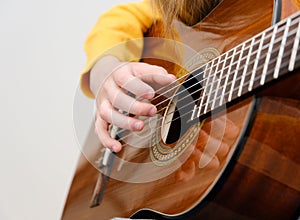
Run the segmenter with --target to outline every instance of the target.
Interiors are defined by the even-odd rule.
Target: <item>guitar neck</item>
[[[259,88],[272,81],[296,69],[300,64],[300,49],[299,45],[300,33],[300,12],[297,13],[269,28],[259,34],[230,50],[201,67],[201,71],[196,70],[197,74],[202,74],[201,89],[201,95],[191,114],[191,120],[198,118],[250,92],[255,89]]]

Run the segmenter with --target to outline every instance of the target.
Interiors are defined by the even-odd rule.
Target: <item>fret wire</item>
[[[261,33],[256,35],[255,37],[254,35],[254,39],[256,36],[262,35],[260,34],[265,35],[266,32],[270,29],[271,31],[271,27],[265,30],[265,31]],[[235,47],[230,50],[225,53],[231,53],[229,52],[234,51],[238,48],[236,47]],[[267,45],[263,47],[263,49],[267,47],[269,45]],[[277,42],[281,40],[280,39],[276,39]],[[297,23],[295,22],[297,21],[293,21],[293,24]],[[206,65],[207,68],[207,64],[211,63],[212,62],[208,62]],[[220,105],[222,105],[222,102],[220,102]],[[278,29],[278,30],[282,30],[280,29],[282,28]],[[188,78],[187,82],[189,80]],[[247,40],[246,42],[248,42]],[[234,62],[233,64],[235,64]],[[163,100],[162,102],[164,102]],[[231,66],[230,67],[231,69]]]
[[[215,105],[215,101],[218,93],[219,91],[220,86],[223,76],[223,75],[225,68],[226,62],[228,55],[228,53],[226,53],[224,60],[224,62],[222,66],[220,74],[218,79],[217,86],[214,98],[214,101],[212,105],[212,109],[213,109]]]
[[[260,76],[258,76],[253,80],[258,83],[257,84],[259,87],[260,85]],[[269,70],[266,75],[267,76],[273,77],[272,74],[273,76],[273,71],[271,70]],[[287,61],[285,62],[284,62],[282,66],[286,65],[287,66],[288,66],[287,63],[288,65],[288,61]],[[272,60],[272,63],[275,63],[275,60]],[[238,88],[235,88],[234,91],[237,91]],[[245,86],[249,83],[250,82],[246,82]],[[286,56],[287,58],[289,54],[286,54]],[[297,58],[299,58],[298,60],[300,61],[300,57]],[[247,92],[247,89],[244,91]],[[226,92],[229,93],[229,92],[230,91]],[[245,88],[247,87],[243,87]],[[219,96],[218,98],[220,98]]]
[[[248,91],[251,91],[253,86],[253,82],[257,69],[258,64],[260,59],[259,60],[261,52],[263,47],[263,43],[265,38],[265,33],[264,31],[261,37],[259,46],[256,58],[255,57],[254,67],[252,71],[252,73],[249,86],[248,89]]]
[[[210,88],[208,96],[208,100],[210,100],[211,95],[214,87],[215,79],[217,74],[215,74],[217,73],[213,74],[213,78],[212,79]],[[208,109],[208,103],[210,102],[208,101],[205,106],[204,112],[206,113]],[[217,72],[219,65],[220,57],[218,60],[217,58],[217,63],[218,65],[216,65],[216,72]],[[212,67],[211,70],[209,74],[211,74],[213,69]]]
[[[296,13],[289,17],[293,20],[292,25],[298,23],[299,23],[300,12]],[[273,29],[273,26],[271,26],[264,31],[260,33],[255,36],[254,37],[262,35],[266,35],[265,33]],[[236,50],[236,47],[233,48],[226,52],[226,53],[230,53],[232,51]],[[284,20],[281,21],[277,23],[279,24],[277,25],[282,24],[286,21]],[[151,101],[155,100],[164,94],[160,94],[160,96],[156,97],[152,100]],[[183,79],[185,79],[183,78],[187,76],[183,76],[178,79],[178,80]],[[160,88],[162,89],[157,90],[157,92],[158,92],[164,88]],[[250,39],[246,41],[246,42],[251,40]],[[200,68],[204,66],[204,65],[200,67]],[[169,92],[169,91],[170,90],[166,91]],[[163,102],[165,102],[164,100]],[[159,104],[161,104],[160,102]]]
[[[267,45],[263,45],[263,41],[261,39],[260,41],[260,45],[258,46],[262,48],[258,49],[259,56],[256,57],[259,57],[261,53],[261,51],[262,51],[267,48],[268,48],[268,43]],[[234,59],[232,59],[232,63],[229,66],[230,69],[235,64]],[[255,68],[256,68],[257,71],[257,66],[259,62],[259,58],[254,61],[257,63]],[[264,31],[262,34],[262,38],[266,39],[266,36]],[[274,43],[280,42],[281,38],[279,38],[274,41]],[[225,94],[225,92],[226,88],[223,88],[222,96],[226,95]],[[219,105],[222,105],[222,100],[221,98]],[[294,30],[289,33],[292,34],[296,31]],[[282,29],[283,28],[281,28],[277,30],[277,32]],[[236,47],[232,49],[234,49],[234,51],[238,48]],[[251,54],[255,54],[257,52],[255,51]],[[233,58],[234,55],[233,54],[231,58]],[[244,57],[240,60],[242,60],[246,57]],[[273,35],[269,35],[270,37]],[[227,73],[227,77],[229,76]],[[225,79],[225,83],[227,83],[226,81]]]
[[[293,62],[297,63],[296,62],[296,60],[300,57],[298,56],[297,58],[297,54],[299,42],[299,38],[300,34],[297,34],[298,38],[294,41],[294,45],[296,45],[296,46],[294,50],[295,55],[294,55],[295,57]],[[295,17],[300,15],[300,13],[297,13],[292,16],[293,17]],[[299,33],[299,29],[300,25],[299,24],[297,31],[298,29],[297,33]],[[255,81],[257,79],[259,79],[259,77],[255,77]],[[231,51],[237,49],[235,48],[234,48],[229,51]],[[298,43],[296,44],[295,42],[297,41]],[[283,63],[285,64],[288,62]],[[185,113],[187,114],[190,112]],[[198,114],[200,112],[199,110]],[[200,117],[200,116],[201,115],[197,116]],[[298,19],[300,18],[295,18]],[[290,62],[291,64],[291,59]],[[125,129],[120,129],[123,130]],[[269,72],[271,72],[270,70]],[[222,95],[224,95],[223,93]],[[206,66],[207,68],[207,65]],[[221,97],[222,99],[222,96]]]
[[[220,103],[222,103],[222,100],[225,94],[222,93],[221,97],[219,97],[220,99]],[[223,87],[223,89],[225,92],[224,88],[226,88],[226,84],[228,83],[225,84],[224,82],[224,85],[220,87],[222,88]],[[255,80],[259,78],[260,77],[255,77]],[[225,78],[228,78],[228,74],[226,75],[227,77]],[[234,59],[231,59],[231,63],[232,61]],[[248,84],[248,83],[249,82],[245,83]],[[200,116],[199,114],[198,118]],[[232,58],[234,57],[233,55]],[[230,66],[232,66],[231,64]]]
[[[255,79],[256,82],[257,80],[259,86],[259,83],[260,79],[259,81],[260,77],[258,75]],[[271,75],[272,73],[271,69],[267,74],[267,75]],[[180,116],[186,116],[184,115],[189,114],[189,112],[187,112],[182,115]],[[201,114],[197,117],[199,117],[204,114]],[[188,104],[192,104],[195,102],[192,102]],[[298,60],[300,60],[300,57],[298,57]],[[287,62],[283,63],[285,64],[289,63]],[[172,123],[170,122],[172,121],[168,122],[168,123]],[[173,119],[175,120],[178,118]],[[159,128],[162,126],[158,127]],[[260,68],[262,68],[261,66]],[[219,97],[220,99],[220,96]]]
[[[239,72],[239,67],[240,65],[243,52],[243,50],[245,46],[245,44],[242,44],[242,51],[241,49],[239,57],[236,68],[234,75],[233,81],[230,92],[229,96],[228,101],[231,101],[232,97],[232,94],[234,87],[237,76],[238,70]]]
[[[278,78],[281,62],[283,54],[285,48],[286,40],[287,38],[290,25],[291,20],[290,17],[287,21],[284,33],[282,39],[282,40],[279,51],[278,56],[278,57],[275,68],[273,76],[274,78]]]
[[[235,54],[235,49],[237,49],[238,48],[234,48],[234,52],[231,57],[231,61],[229,66],[228,69],[228,74],[226,74],[226,77],[224,85],[227,85],[229,79],[230,73],[231,70],[229,69],[235,65],[235,58],[234,60]],[[224,95],[229,93],[225,93],[226,91],[226,87],[223,86],[223,90],[219,105],[221,106],[223,104],[223,100],[222,99],[226,96]],[[262,41],[260,41],[260,44],[262,48],[257,51],[260,52],[268,47],[268,45],[264,45],[263,46]],[[201,111],[202,105],[201,105],[198,112],[197,117]],[[291,34],[295,33],[295,30],[294,30],[290,32]],[[280,41],[280,39],[278,39],[273,43],[277,42],[276,43]],[[209,87],[210,83],[211,82],[206,82],[208,83],[207,87]],[[257,52],[255,51],[251,54],[255,54]],[[252,61],[248,63],[251,64],[254,62]],[[204,95],[205,96],[207,92],[205,92]],[[257,68],[256,66],[256,70],[258,70]],[[203,100],[202,103],[203,105]],[[230,56],[229,57],[230,59]],[[244,60],[244,57],[243,58]]]
[[[259,86],[260,85],[259,81],[261,80],[257,80],[261,77],[259,76],[258,76],[253,79],[255,80],[253,81],[258,82]],[[273,72],[273,70],[269,70],[266,75],[267,76],[271,76]],[[272,64],[276,62],[276,59],[274,59],[269,63]],[[289,55],[290,54],[285,54],[284,56],[286,59]],[[263,66],[261,66],[256,70],[259,70],[263,68]],[[221,86],[222,89],[222,86],[224,90],[224,87],[228,86],[224,84],[225,85]],[[236,92],[237,88],[236,88],[232,91]],[[222,99],[223,94],[220,98],[220,95],[218,98]],[[250,82],[246,82],[246,84],[244,85],[246,85]],[[229,90],[228,92],[223,95],[230,93],[229,92]],[[245,93],[247,90],[246,88]],[[240,78],[239,76],[238,80]],[[198,118],[200,116],[199,114]],[[251,72],[247,72],[249,73]],[[250,74],[246,74],[248,75]]]
[[[214,66],[215,58],[212,63],[212,67],[210,69],[209,73],[207,77],[207,81],[208,83],[206,85],[208,90],[209,90],[206,102],[204,104],[204,111],[206,111],[209,100],[209,98],[212,86],[213,86],[212,83],[213,85],[213,80],[211,81],[210,86],[208,86],[209,82],[209,78],[211,78],[215,76],[215,74],[211,74]]]
[[[228,70],[227,72],[225,81],[224,86],[222,93],[221,99],[219,105],[220,107],[223,103],[224,98],[226,87],[227,89],[227,85],[228,81],[232,66],[233,66],[234,59],[236,52],[236,46],[233,51],[233,53],[231,57],[231,59]]]
[[[255,79],[256,83],[257,81],[259,86],[260,85],[259,80],[260,82],[260,76],[257,76]],[[268,76],[273,75],[273,71],[269,70],[267,74]],[[184,115],[189,114],[189,112],[187,112],[182,115],[180,116],[186,116]],[[202,116],[204,114],[206,113],[203,113],[202,115],[201,113],[198,117]],[[289,63],[287,62],[285,62],[284,65]],[[178,119],[179,118],[175,118],[174,120]],[[300,58],[299,56],[299,60],[300,62]],[[172,121],[168,122],[168,123],[172,123],[170,122]],[[236,87],[235,91],[237,89]],[[159,129],[161,127],[160,125]],[[220,96],[219,97],[220,99]]]
[[[278,27],[276,24],[274,27],[272,36],[271,41],[269,44],[269,48],[267,54],[264,64],[264,66],[261,78],[260,84],[263,85],[265,80],[266,75],[268,68],[269,62],[271,55],[274,42]]]
[[[249,50],[246,61],[244,71],[243,69],[243,73],[239,88],[238,95],[239,96],[241,96],[241,92],[243,87],[243,85],[247,71],[249,64],[252,51],[252,50],[254,43],[255,38],[252,38],[251,45],[250,44]]]
[[[288,71],[293,71],[294,69],[295,62],[296,58],[296,56],[300,41],[300,21],[298,24],[298,28],[294,42],[294,43],[291,56],[288,69],[290,70]]]
[[[271,27],[267,29],[263,32],[259,34],[258,34],[255,36],[254,37],[261,35],[265,35],[265,34],[269,29],[270,31],[272,27]],[[238,48],[236,47],[234,48],[233,48],[230,50],[225,53],[231,53],[229,52],[234,51]],[[294,25],[296,21],[293,21],[293,23]],[[278,42],[280,39],[277,39]],[[268,46],[264,46],[264,48],[266,47]],[[281,29],[280,27],[279,31]],[[219,103],[222,104],[222,102]]]
[[[216,75],[215,73],[217,79],[215,81],[214,86],[214,90],[212,92],[213,97],[212,98],[213,102],[211,106],[211,109],[213,109],[215,105],[215,98],[220,92],[218,88],[219,88],[219,83],[221,83],[222,77],[224,70],[224,68],[226,64],[226,58],[228,54],[227,55],[226,53],[225,58],[220,59],[218,64],[218,68],[215,70],[217,70]]]
[[[256,81],[258,86],[260,85],[259,80],[260,82],[260,76],[257,76],[255,79],[255,83]],[[271,76],[272,74],[272,70],[269,70],[267,74],[267,76]],[[204,111],[203,114],[199,113],[201,114],[197,117],[199,117],[204,114],[205,114]],[[189,114],[189,112],[186,113],[181,116],[187,115],[185,114]],[[272,60],[271,63],[275,62],[275,60]],[[192,102],[188,104],[192,104],[195,102]],[[287,62],[283,63],[285,64],[289,63]],[[286,58],[288,55],[289,54],[286,54]],[[262,66],[258,67],[261,68],[262,68]],[[247,81],[246,86],[248,83]],[[236,87],[235,92],[237,89]],[[228,90],[227,94],[229,92]],[[220,98],[220,97],[221,96],[217,97]],[[300,57],[299,58],[300,60]]]
[[[203,91],[203,95],[200,97],[202,97],[199,107],[197,115],[198,118],[200,115],[200,111],[201,113],[202,106],[204,99],[207,87],[208,81],[207,79],[205,82],[205,85]],[[204,74],[205,74],[208,68],[207,67],[208,67],[210,63],[211,62],[207,63],[206,67],[205,66]]]
[[[261,86],[260,83],[260,76],[256,76],[258,77],[255,77],[254,82],[257,82],[257,86]],[[273,76],[273,70],[269,70],[266,75],[267,77],[268,75],[271,79]],[[289,61],[286,61],[282,63],[282,67],[286,66],[287,68]],[[282,57],[287,58],[289,57],[289,53],[287,53]],[[274,59],[270,61],[272,62],[270,63],[275,63],[276,61],[276,59]],[[300,61],[300,56],[299,56],[295,58],[298,59],[296,60]],[[250,82],[246,82],[246,86],[248,83]],[[288,69],[286,69],[287,71],[285,72],[288,72]],[[247,92],[247,89],[244,91]],[[261,65],[261,67],[259,69],[263,67]],[[237,89],[236,87],[235,92]],[[256,86],[255,88],[257,88]]]
[[[197,108],[197,105],[194,105],[194,106],[191,116],[190,120],[192,121],[195,117],[196,112]],[[189,102],[189,104],[190,104],[190,103]]]

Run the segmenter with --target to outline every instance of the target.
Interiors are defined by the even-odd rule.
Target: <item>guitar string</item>
[[[229,77],[226,75],[231,75],[229,76],[233,77],[233,71],[230,72],[225,70],[230,68],[227,65],[226,67],[219,71],[215,71],[213,75],[212,73],[208,78],[203,80],[203,81],[199,81],[191,86],[186,88],[184,91],[175,94],[177,95],[177,96],[186,91],[200,84],[201,87],[201,83],[205,80],[209,81],[209,78],[212,78],[224,72],[226,72],[226,74],[224,76],[223,73],[221,78],[218,78],[218,82],[215,81],[209,82],[206,84],[206,88],[209,88],[213,87],[213,84],[221,82],[227,78]],[[256,60],[252,60],[247,64],[245,64],[240,67],[234,71],[239,71],[243,70],[245,66],[247,67],[254,63],[255,61]],[[220,86],[217,86],[217,89],[211,91],[210,93],[212,94],[217,91],[220,91],[220,89],[230,84],[231,82],[227,83],[229,84],[222,84],[220,88]],[[191,95],[200,92],[205,89],[204,87],[201,88],[191,93],[188,94]],[[240,61],[243,61],[245,58],[246,60],[248,56],[253,56],[257,53],[256,52],[249,55],[243,57]],[[232,66],[236,66],[236,62],[232,63],[231,67]],[[267,44],[266,46],[262,48],[262,50],[266,49],[268,46]],[[175,101],[180,101],[185,98],[184,96],[182,99],[177,100]],[[265,56],[266,55],[262,56],[259,58],[264,58]],[[203,71],[199,74],[204,74],[204,71]],[[201,97],[206,97],[207,95],[206,93],[205,95]],[[160,103],[156,105],[157,106],[163,103],[163,102]],[[249,74],[248,74],[244,77],[249,76]],[[167,100],[163,100],[165,101],[169,101],[168,98]],[[226,63],[226,62],[227,61],[223,62]],[[221,63],[217,64],[220,65],[220,64]]]
[[[198,68],[192,71],[192,73],[197,71],[207,65],[208,65],[223,56],[234,51],[234,49],[241,47],[243,44],[247,44],[248,43],[253,39],[257,38],[261,39],[262,34],[271,31],[268,35],[265,35],[264,40],[264,41],[268,39],[268,38],[272,36],[272,32],[274,30],[274,26],[271,26],[271,27],[247,40],[241,44],[235,47],[221,55],[220,56],[213,59],[206,64],[205,64]],[[179,78],[174,82],[155,91],[160,95],[150,100],[154,101],[160,97],[171,91],[169,90],[166,91],[162,93],[159,92],[173,85],[176,87],[174,88],[173,86],[172,90],[177,89],[179,85],[178,84],[179,81],[184,79],[189,73],[188,74],[183,76]],[[280,26],[286,24],[287,19],[275,25]],[[193,79],[201,74],[202,72],[193,77],[186,80],[185,82],[189,82],[188,81]],[[297,24],[298,20],[294,20],[295,21],[291,22],[290,27],[296,24]],[[277,30],[277,33],[280,33],[280,31],[284,31],[284,26]],[[241,51],[239,51],[234,54],[234,56],[238,55]],[[227,58],[227,60],[232,59],[232,55]],[[217,66],[218,64],[211,66],[210,69]],[[294,16],[300,16],[300,11],[299,14],[294,15]],[[249,49],[250,46],[246,47],[245,50]],[[255,42],[255,43],[259,43],[261,41],[260,40]],[[289,36],[294,33],[289,32]],[[275,42],[277,42],[282,39],[280,37],[280,39]],[[299,18],[299,17],[295,18],[294,19],[300,19]],[[160,103],[156,105],[160,105],[162,103]],[[292,15],[291,18],[292,20],[293,16]],[[204,81],[202,79],[202,81],[200,83]],[[241,58],[244,59],[245,57]],[[218,72],[214,73],[217,74]],[[254,51],[257,52],[257,51],[258,50]],[[267,46],[269,45],[264,45]],[[254,54],[253,52],[252,55]]]
[[[208,80],[210,78],[215,77],[213,76],[219,75],[220,71],[223,71],[227,69],[228,67],[227,65],[226,67],[219,71],[214,71],[216,72],[208,77],[208,78],[201,81],[199,81],[186,89],[187,90],[195,86],[196,85],[201,84],[204,80]],[[150,101],[154,101],[160,97],[164,95],[172,90],[174,90],[178,89],[178,86],[176,87],[174,87],[166,92],[155,98],[154,98]],[[258,50],[256,50],[250,54],[247,54],[247,56],[243,56],[241,60],[242,61],[248,57],[249,56],[254,56]],[[190,79],[190,78],[185,81],[185,82],[193,79],[201,74],[204,74],[204,71],[201,71],[200,73],[194,76]],[[222,64],[223,60],[222,62],[212,66],[206,70],[210,70]],[[163,101],[155,105],[155,106],[159,106],[163,104],[165,102],[169,101],[169,99],[164,99]],[[224,80],[227,76],[228,75],[224,75],[223,77],[218,80],[220,81]],[[263,50],[265,50],[268,46],[269,45],[264,45],[264,47],[260,49]],[[275,44],[279,42],[280,42],[281,38],[279,38],[278,40],[273,43]],[[216,82],[210,82],[206,85],[209,86]],[[255,62],[253,59],[249,64],[248,66],[249,66]],[[290,34],[289,36],[291,36],[296,30],[294,29]],[[235,62],[231,64],[231,66],[235,66],[237,61],[235,61]],[[183,92],[186,92],[184,91],[180,92],[175,94],[178,96],[179,95]],[[234,56],[238,56],[237,55],[242,52],[238,51]],[[201,88],[201,89],[196,91],[194,92],[199,92],[205,88]],[[232,58],[232,56],[229,56],[229,58],[227,58],[227,60]],[[245,48],[245,50],[249,49],[250,46]],[[224,64],[225,63],[229,61],[224,60]],[[238,71],[242,69],[244,68],[239,68]],[[161,111],[164,110],[163,108]],[[180,87],[181,85],[181,84],[179,85]]]
[[[254,82],[258,83],[260,80],[261,75],[257,75],[254,80]],[[267,76],[269,76],[273,74],[273,70],[269,70],[269,73],[268,71]],[[165,123],[166,124],[170,123],[175,120],[181,118],[179,117],[178,117],[174,119]],[[289,53],[284,53],[284,57],[282,58],[285,58],[291,54]],[[271,64],[275,63],[277,59],[272,59],[270,63]],[[130,135],[129,133],[129,135],[122,137],[123,138],[119,140],[122,140],[129,137]],[[286,63],[282,63],[281,67],[282,67],[288,63],[289,61],[284,62]],[[181,115],[181,117],[186,115],[191,113],[189,112],[184,113],[186,114]],[[263,67],[261,64],[258,69],[259,70],[261,70]],[[194,104],[194,102],[189,102],[185,107],[190,104]],[[236,93],[239,88],[237,87],[234,90]],[[144,121],[146,122],[150,120],[152,120],[148,118]],[[121,129],[123,130],[119,132],[120,135],[120,133],[125,131],[125,129]],[[245,85],[247,86],[249,84],[249,80]],[[225,95],[229,94],[230,91],[228,91]],[[160,126],[156,128],[159,129],[163,126]],[[239,76],[238,79],[241,79],[242,76]],[[174,111],[169,113],[170,114],[174,113]],[[248,76],[251,74],[247,74]],[[299,58],[299,56],[296,57]],[[220,96],[217,97],[220,98]],[[213,100],[209,101],[212,102],[212,101]],[[126,145],[127,144],[123,145],[126,146]],[[243,87],[246,88],[248,87]],[[277,49],[279,49],[278,47]],[[222,86],[224,86],[223,84]]]
[[[158,112],[159,114],[159,112],[164,110],[166,108],[164,108]],[[122,128],[120,131],[120,133],[124,131]],[[240,71],[245,65],[243,65],[242,68],[239,68]],[[235,88],[234,91],[235,91],[239,88]],[[226,73],[230,75],[231,74],[233,73]],[[226,85],[222,85],[222,87],[221,88],[225,86]],[[174,113],[172,112],[168,113],[170,114]],[[197,92],[201,90],[201,89],[197,91],[194,92]],[[275,47],[278,49],[279,49],[279,47]],[[227,93],[225,95],[229,93],[227,91]],[[171,98],[175,98],[173,97],[175,96],[171,97]],[[167,101],[170,99],[166,99]],[[278,51],[277,49],[275,52]],[[159,105],[162,103],[157,104]],[[265,56],[266,55],[262,56],[265,57]],[[249,76],[249,74],[246,75]],[[241,77],[237,78],[240,79],[240,78]],[[254,54],[253,52],[252,55]],[[254,62],[253,60],[252,63]],[[219,98],[221,97],[216,97]],[[290,40],[289,42],[291,42]],[[176,95],[178,95],[177,93]],[[185,105],[184,107],[186,107]],[[205,96],[204,97],[205,99]]]
[[[263,34],[261,33],[257,35],[248,40],[243,43],[244,44],[249,43],[247,42],[258,37]],[[221,64],[219,62],[218,64],[211,66],[211,68],[215,67]],[[118,134],[125,131],[124,130],[124,129],[121,129]],[[163,102],[167,101],[171,98],[174,98],[174,96],[163,101]],[[162,108],[158,113],[164,110],[166,108]],[[230,49],[232,50],[226,52],[227,53],[233,52],[231,51],[234,49]],[[255,52],[251,54],[251,56],[257,52],[257,49]],[[157,104],[155,105],[157,106],[163,104],[161,103]],[[288,37],[292,35],[291,32],[290,32]],[[202,88],[199,90],[194,92],[199,92],[199,91],[204,88]],[[235,48],[241,47],[241,45],[239,45]],[[242,58],[244,59],[249,55],[245,56]],[[203,71],[197,75],[198,76],[199,74],[203,74]],[[240,51],[237,53],[235,54],[241,53],[243,53]],[[293,23],[289,26],[291,26],[296,23]],[[199,69],[192,71],[194,72],[198,70],[200,70]],[[267,29],[264,31],[266,32],[269,30]],[[216,72],[215,75],[219,73],[220,72]],[[225,76],[221,78],[223,79],[227,76]],[[221,57],[219,57],[215,59],[219,59]],[[162,90],[164,88],[162,88],[158,90]],[[175,112],[173,112],[168,113],[171,114]],[[195,83],[192,87],[196,85]],[[221,88],[225,86],[224,84]],[[265,47],[267,46],[269,45],[265,45]],[[212,59],[212,61],[210,63],[214,61]],[[239,70],[241,69],[243,68],[239,68]],[[237,89],[239,88],[235,88],[235,90]],[[230,76],[230,73],[226,73],[229,74]],[[213,84],[214,82],[210,83]],[[270,36],[272,34],[271,32]],[[249,48],[251,46],[250,44]],[[223,56],[225,54],[224,52]],[[223,61],[226,62],[226,60]],[[249,74],[246,75],[249,76]],[[182,78],[186,76],[181,77]],[[181,78],[177,79],[180,80],[180,79]],[[198,84],[202,82],[197,83]],[[225,93],[228,94],[228,93],[229,92]],[[171,123],[171,122],[172,121],[168,122]],[[252,63],[254,62],[253,60]],[[243,67],[245,66],[244,64]],[[178,95],[177,93],[176,96]],[[290,40],[289,42],[291,42]],[[208,65],[207,63],[206,65]],[[210,77],[212,77],[211,75]],[[172,89],[174,89],[173,87]],[[218,98],[220,98],[219,96]],[[154,98],[153,100],[155,100]],[[179,101],[178,99],[177,101]],[[185,105],[184,107],[186,107]]]
[[[209,78],[213,78],[213,77],[218,75],[223,71],[230,67],[228,66],[226,66],[226,67],[219,71],[217,71],[213,74],[209,76],[208,79],[204,79],[201,81],[200,81],[185,89],[187,90],[195,86],[196,85],[200,84],[206,80],[210,79]],[[247,54],[247,56],[243,56],[240,60],[241,61],[245,60],[249,56],[254,56],[258,50],[256,50],[250,54]],[[204,71],[201,71],[200,73],[194,76],[190,79],[189,77],[185,82],[191,80],[195,78],[201,74],[205,74]],[[212,66],[206,70],[211,70],[211,69],[220,65],[223,61],[222,62]],[[155,105],[158,106],[169,100],[167,99]],[[297,30],[295,29],[292,31],[291,31],[289,36],[288,37],[294,34]],[[225,75],[218,79],[221,81],[227,77],[227,75]],[[275,44],[281,41],[281,38],[279,38],[278,40],[273,43]],[[209,86],[215,83],[216,82],[209,82],[207,86]],[[269,46],[267,45],[260,49],[263,50],[267,48]],[[254,60],[253,60],[246,66],[251,66],[249,65],[256,61]],[[235,61],[235,62],[231,64],[231,66],[235,66],[237,61]],[[205,88],[202,88],[196,91],[194,92],[199,92]],[[240,68],[236,70],[239,71],[245,66],[245,65]],[[180,95],[182,93],[178,92],[180,93],[176,93],[176,95]],[[240,51],[236,53],[235,56],[239,54],[240,52]],[[226,59],[232,58],[232,56],[230,56]],[[224,64],[225,63],[228,61],[224,60]],[[246,52],[248,48],[250,47],[246,48],[245,49]],[[264,55],[263,57],[259,57],[261,58],[265,57]],[[155,99],[151,100],[152,101],[156,100]],[[191,74],[194,72],[195,72],[194,70]],[[165,94],[161,94],[161,96],[163,95]],[[181,85],[182,84],[178,85],[181,86]],[[169,89],[168,93],[170,91]],[[181,91],[184,92],[186,91]],[[174,89],[173,87],[172,89]],[[177,87],[176,89],[178,89]],[[171,98],[173,98],[172,96]],[[274,53],[274,50],[273,51]]]
[[[212,103],[219,99],[220,99],[219,106],[224,103],[220,102],[222,101],[222,97],[226,96],[231,90],[230,91],[226,90],[226,93],[222,94],[222,96],[217,96],[218,92],[223,91],[221,90],[225,88],[223,87],[228,87],[232,82],[227,83],[229,84],[223,84],[216,87],[216,89],[212,90],[211,94],[215,93],[215,97],[214,98],[209,100],[208,104]],[[250,71],[247,70],[248,67],[253,67],[252,65],[255,61],[256,60],[252,60],[247,63],[247,62],[241,67],[237,71],[242,71],[246,66],[246,74],[240,75],[240,77],[236,79],[236,82],[239,82],[239,79],[246,78],[253,74],[249,74],[254,69],[250,69]],[[246,90],[245,89],[250,82],[244,83],[241,80],[240,83],[233,91],[235,91],[242,88],[242,90],[240,91]],[[214,84],[216,83],[220,84],[227,76],[227,75],[231,75],[234,73],[226,71],[226,76],[219,78],[218,82],[213,82],[210,84]],[[278,45],[276,48],[277,49],[272,51],[272,55],[273,55],[281,49]],[[293,42],[294,41],[289,41],[287,42],[291,44],[286,44],[286,47],[290,46]],[[192,95],[200,91],[198,90],[194,91],[189,95]],[[205,95],[200,98],[207,98],[208,94],[203,94]],[[259,58],[263,58],[262,59],[266,57],[266,55],[264,55]],[[261,67],[256,70],[261,70],[263,66],[258,66]],[[180,101],[185,98],[184,96],[182,99],[181,99],[175,101]],[[273,62],[278,60],[277,59],[273,59]],[[194,101],[189,103],[188,104],[194,103]],[[251,54],[250,57],[254,55],[255,54]],[[252,87],[251,90],[248,89],[248,91],[252,91]],[[195,86],[196,85],[200,83],[196,83]],[[223,73],[223,70],[220,72]],[[269,63],[272,64],[272,62]],[[243,85],[242,87],[240,86]]]
[[[169,121],[165,122],[164,125],[167,125],[175,120],[180,118],[188,114],[190,114],[190,112],[187,112],[183,114],[182,113],[181,117],[178,117]],[[259,83],[260,79],[261,76],[259,75],[255,77],[254,81],[257,83]],[[267,73],[267,76],[269,76],[273,74],[273,70],[269,70]],[[131,134],[129,134],[119,139],[122,140],[123,140],[129,137],[130,137]],[[289,61],[285,61],[282,66],[288,67],[287,66],[289,62]],[[163,125],[156,127],[156,130],[159,130]],[[272,62],[273,64],[276,60],[277,59],[272,59]],[[144,120],[146,122],[152,119],[146,118],[148,119]],[[234,91],[237,92],[238,90],[238,86]],[[248,82],[244,85],[248,85],[249,84],[249,80]],[[125,144],[122,146],[126,146],[130,144]],[[262,67],[264,66],[260,66],[260,69],[264,68]],[[174,111],[169,113],[170,114],[174,113]],[[126,129],[122,129],[124,133],[125,130]],[[229,90],[228,92],[225,94],[229,94]],[[239,80],[241,77],[242,76],[239,76]],[[298,59],[300,56],[297,56]],[[220,97],[221,96],[217,97],[220,98]],[[191,103],[194,104],[194,102]],[[211,100],[210,102],[212,102]],[[191,104],[190,102],[189,104]]]
[[[172,90],[175,91],[181,84],[177,85],[172,88],[161,94],[160,94],[151,100],[149,101],[154,101],[160,97],[161,97]],[[230,56],[225,60],[223,60],[215,65],[213,65],[209,68],[206,70],[212,70],[212,68],[215,68],[220,65],[224,61],[224,63],[228,62],[227,60],[232,58],[234,56]],[[219,71],[217,71],[213,74],[208,77],[208,79],[213,77],[217,75],[222,71],[226,70],[228,67],[227,65],[225,68]],[[249,55],[248,53],[247,56],[243,56],[241,60],[239,61],[242,61],[248,57],[249,56],[254,56],[252,55],[256,54],[257,50],[256,50]],[[202,70],[200,73],[192,77],[187,79],[185,82],[186,82],[193,79],[201,74],[205,74],[204,70],[203,72]],[[186,90],[191,88],[196,85],[201,84],[204,80],[208,80],[206,79],[201,80],[203,81],[199,81],[195,84],[186,89]],[[164,100],[154,106],[159,106],[168,101],[170,100],[168,99],[164,99]],[[239,51],[234,54],[235,57],[236,56],[243,52],[241,51]],[[294,34],[295,28],[293,31],[289,33],[288,37]],[[226,75],[223,76],[223,77],[218,80],[221,81],[228,76]],[[281,37],[274,42],[274,44],[278,43],[281,39]],[[269,37],[271,37],[272,33],[271,34],[266,36],[264,39],[265,40]],[[235,66],[237,61],[235,59],[235,62],[231,64],[231,66]],[[260,49],[263,50],[267,48],[269,46],[267,45]],[[221,59],[219,58],[217,58],[215,59],[205,65],[209,65],[212,61],[213,62],[217,59]],[[207,86],[209,86],[216,82],[209,82]],[[230,50],[222,55],[220,56],[224,56],[227,53],[227,54],[231,52]],[[179,96],[182,92],[186,92],[184,91],[180,92],[175,94]],[[245,48],[245,51],[247,51],[251,45],[250,46]],[[192,71],[192,73],[195,72],[200,69],[199,67],[199,69]],[[202,87],[200,90],[196,91],[197,92],[201,91]],[[157,91],[164,89],[162,88],[158,90]],[[251,39],[253,39],[258,36],[256,36]],[[165,109],[161,109],[162,112]],[[251,61],[251,65],[253,62],[254,61]],[[238,70],[239,71],[241,68],[238,69]],[[138,99],[136,100],[140,100],[142,99]],[[168,87],[169,85],[165,86]],[[178,83],[178,81],[175,82]],[[241,45],[237,46],[238,47]],[[187,76],[182,76],[185,77]]]
[[[260,76],[259,76],[255,78],[255,80],[257,83],[260,78]],[[131,135],[128,135],[124,137],[124,139],[129,136]],[[171,121],[167,122],[165,124],[171,123]],[[159,127],[156,128],[159,129],[163,126],[159,126]],[[289,62],[285,62],[285,65],[289,64],[287,63]],[[183,115],[190,114],[188,112]],[[270,73],[273,73],[272,70],[269,74],[268,72],[268,76]],[[130,144],[126,144],[124,146],[128,145]]]

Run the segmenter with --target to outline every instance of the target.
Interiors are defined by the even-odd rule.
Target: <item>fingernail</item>
[[[168,74],[169,77],[175,80],[176,79],[178,78],[176,76],[172,74]]]
[[[155,93],[150,92],[152,93],[148,93],[144,95],[145,100],[146,99],[150,99],[153,98],[154,94]]]
[[[149,116],[154,116],[155,115],[157,111],[155,107],[154,106],[150,109],[149,114]]]
[[[111,147],[114,152],[117,152],[119,150],[117,146],[114,145]]]
[[[135,122],[134,125],[134,129],[136,130],[140,130],[142,128],[143,124],[142,122]]]

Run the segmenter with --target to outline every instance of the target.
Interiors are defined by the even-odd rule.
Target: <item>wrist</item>
[[[96,63],[93,67],[90,72],[90,88],[96,98],[98,92],[106,78],[112,73],[115,68],[121,64],[121,63],[116,57],[112,56],[105,56],[96,62]]]

